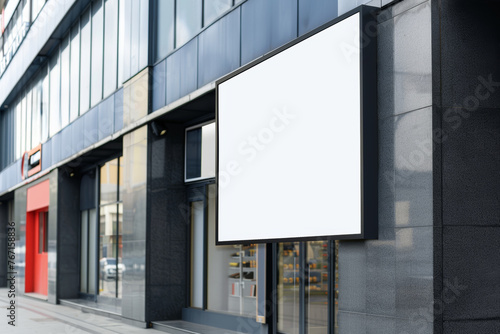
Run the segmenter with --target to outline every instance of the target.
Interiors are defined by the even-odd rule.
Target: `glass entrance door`
[[[332,286],[330,280],[331,265],[334,253],[329,241],[312,241],[308,242],[291,242],[278,244],[277,262],[278,266],[277,287],[278,292],[277,301],[277,327],[278,333],[289,334],[324,334],[333,333],[333,320],[329,316],[333,301],[331,297]]]

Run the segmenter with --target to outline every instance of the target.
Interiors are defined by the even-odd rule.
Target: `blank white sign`
[[[355,235],[361,234],[361,171],[360,48],[360,14],[356,13],[242,72],[220,82],[217,88],[218,100],[217,118],[218,134],[218,243]]]

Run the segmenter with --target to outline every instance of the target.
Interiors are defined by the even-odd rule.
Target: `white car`
[[[100,275],[101,279],[107,280],[110,279],[115,279],[116,277],[117,264],[116,263],[116,258],[102,258],[100,261]],[[119,262],[118,265],[118,274],[121,276],[125,270],[125,266],[124,264]]]

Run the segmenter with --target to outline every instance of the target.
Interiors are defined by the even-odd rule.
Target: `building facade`
[[[497,333],[500,327],[500,91],[500,2],[492,0],[372,0],[10,0],[3,3],[0,48],[0,285],[5,283],[14,253],[17,292],[52,302],[93,309],[141,327],[203,333],[205,326],[220,328],[220,332],[275,333]],[[311,240],[216,246],[216,81],[278,48],[300,38],[328,22],[346,16],[361,5],[370,7],[372,22],[363,33],[363,42],[376,47],[376,80],[378,143],[378,238],[371,240]],[[301,59],[297,66],[307,66],[311,59]],[[6,229],[15,224],[15,237]],[[304,170],[301,179],[315,170]]]

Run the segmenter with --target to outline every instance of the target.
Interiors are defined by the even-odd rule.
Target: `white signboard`
[[[361,13],[357,12],[282,50],[219,81],[217,87],[217,112],[218,174],[217,235],[219,244],[326,238],[364,238],[363,221],[362,83],[360,37]]]

